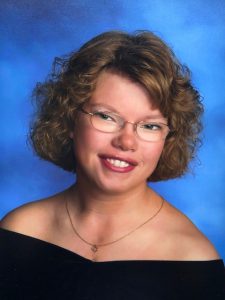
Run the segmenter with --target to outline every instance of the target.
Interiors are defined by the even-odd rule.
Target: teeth
[[[122,168],[130,166],[129,165],[127,162],[115,159],[107,159],[108,162],[113,165],[117,167],[121,167]]]

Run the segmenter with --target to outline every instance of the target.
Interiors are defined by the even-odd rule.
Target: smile
[[[100,158],[102,163],[105,168],[113,172],[126,173],[131,171],[139,164],[135,161],[130,159],[125,159],[117,157],[108,156],[104,155],[100,155]]]
[[[116,167],[124,168],[129,166],[129,163],[126,162],[121,160],[108,158],[106,160],[111,164]]]

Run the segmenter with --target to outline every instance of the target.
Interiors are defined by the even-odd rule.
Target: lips
[[[133,160],[116,156],[100,155],[99,156],[103,165],[108,169],[112,171],[123,173],[132,171],[138,164],[138,162]]]

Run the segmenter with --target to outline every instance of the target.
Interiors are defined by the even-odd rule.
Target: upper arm
[[[192,248],[192,251],[190,251],[190,255],[192,255],[195,259],[202,260],[210,260],[219,259],[220,257],[218,253],[212,243],[201,233],[200,233],[196,235],[190,243]]]
[[[173,209],[169,219],[168,227],[171,228],[172,227],[173,244],[175,248],[171,249],[174,249],[174,254],[176,249],[179,257],[183,260],[199,260],[199,261],[220,259],[220,257],[218,253],[213,245],[207,238],[192,222],[189,218],[182,213],[175,209]]]
[[[38,203],[32,202],[34,203],[29,203],[15,209],[9,213],[2,219],[0,223],[0,227],[9,230],[32,236],[39,236],[41,231],[43,231],[44,226],[46,225],[46,221],[47,219],[45,216],[44,210],[41,205],[37,202]]]
[[[188,229],[180,234],[179,240],[179,244],[186,260],[197,260],[201,261],[206,260],[213,260],[218,259],[220,258],[218,253],[213,245],[204,234],[199,231],[194,225],[190,225]]]
[[[0,224],[1,228],[2,228],[14,231],[18,231],[22,230],[28,226],[28,220],[31,216],[33,214],[30,205],[28,204],[29,205],[24,205],[20,207],[15,209],[10,212],[1,220]]]

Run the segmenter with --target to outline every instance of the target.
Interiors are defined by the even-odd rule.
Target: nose
[[[131,122],[127,122],[124,126],[116,135],[113,139],[112,142],[113,146],[124,151],[136,151],[137,147],[137,137],[135,131],[134,126]]]

